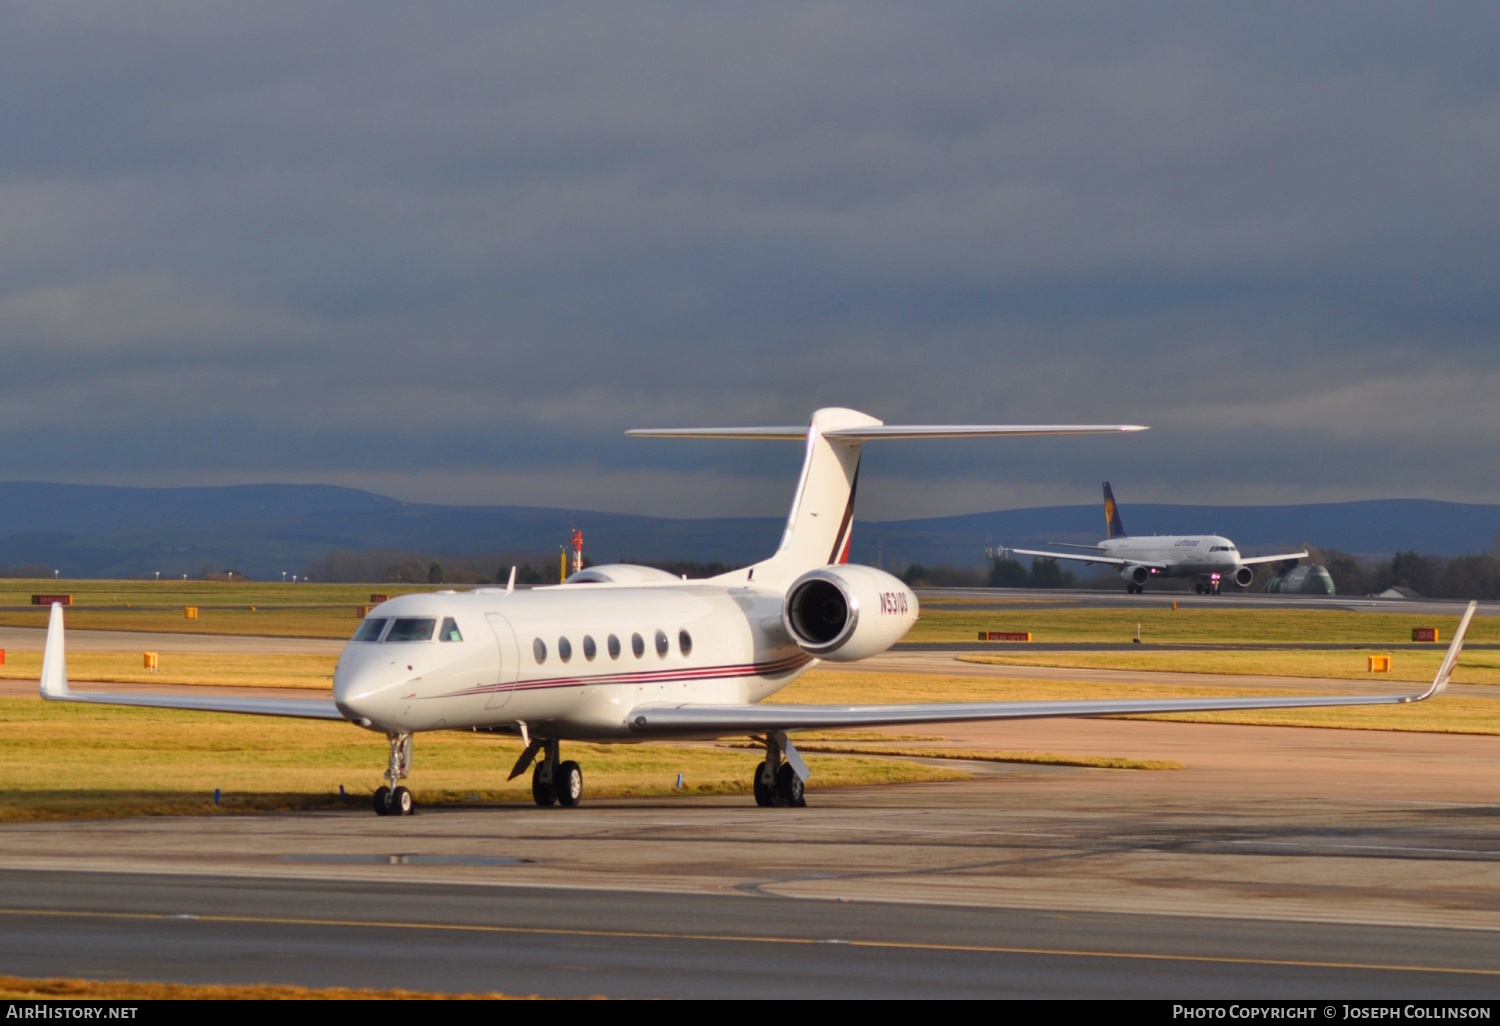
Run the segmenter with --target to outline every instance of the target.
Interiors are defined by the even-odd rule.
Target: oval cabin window
[[[691,654],[693,645],[691,637],[688,631],[684,629],[680,631],[678,639],[680,652],[685,658]]]
[[[533,652],[536,662],[540,664],[545,662],[547,657],[547,647],[544,641],[538,638],[533,641]]]

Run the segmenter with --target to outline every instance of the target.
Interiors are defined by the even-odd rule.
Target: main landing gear
[[[389,762],[386,774],[387,783],[376,790],[373,797],[374,811],[380,816],[397,815],[412,815],[415,810],[415,802],[409,790],[399,783],[409,775],[412,746],[412,735],[408,732],[392,732],[387,735],[390,748]]]
[[[576,807],[582,802],[583,778],[580,765],[573,761],[560,761],[560,743],[556,740],[546,740],[538,738],[530,741],[510,774],[509,780],[520,775],[541,752],[542,758],[536,761],[532,776],[532,793],[535,804],[540,807],[559,805],[563,807]]]
[[[780,731],[761,736],[752,736],[752,740],[762,742],[766,748],[766,759],[758,766],[753,782],[753,791],[756,804],[761,807],[805,807],[804,780],[807,775],[806,767],[785,734]]]

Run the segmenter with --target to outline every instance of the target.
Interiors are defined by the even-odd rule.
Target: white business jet
[[[1253,565],[1299,559],[1308,556],[1308,551],[1245,558],[1228,538],[1214,535],[1164,536],[1131,536],[1126,534],[1109,482],[1103,484],[1106,538],[1093,546],[1057,544],[1086,551],[1065,553],[1014,548],[1004,548],[1003,553],[1117,566],[1130,594],[1143,593],[1145,584],[1153,577],[1198,577],[1194,590],[1199,594],[1220,595],[1222,582],[1229,579],[1244,589],[1253,582]]]
[[[799,440],[807,445],[804,466],[780,546],[768,560],[718,577],[690,582],[645,566],[601,565],[576,573],[561,585],[518,592],[509,587],[401,595],[373,608],[335,665],[332,700],[294,700],[76,692],[67,683],[62,606],[52,606],[40,687],[43,699],[339,720],[385,734],[390,745],[386,782],[373,796],[378,814],[411,814],[414,802],[406,786],[413,734],[439,730],[483,731],[519,736],[526,744],[510,778],[533,767],[532,792],[538,806],[578,806],[584,789],[581,767],[560,757],[562,741],[621,742],[750,736],[766,750],[752,781],[757,805],[801,806],[808,770],[789,737],[798,730],[1027,718],[1231,709],[1400,703],[1429,698],[1445,686],[1474,608],[1471,604],[1432,688],[1416,696],[1267,697],[842,706],[759,704],[822,660],[851,661],[877,655],[898,642],[918,617],[918,600],[902,581],[877,569],[847,563],[861,446],[872,440],[1130,432],[1134,426],[890,426],[854,410],[817,410],[809,426],[632,431],[633,436]]]

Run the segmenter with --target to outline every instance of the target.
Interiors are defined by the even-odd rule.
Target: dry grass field
[[[1148,650],[1104,653],[1072,652],[1027,652],[1019,645],[1016,650],[992,654],[968,654],[957,656],[960,662],[1004,666],[1020,665],[1088,669],[1111,669],[1213,674],[1236,676],[1245,675],[1426,683],[1432,680],[1443,658],[1445,646],[1436,646],[1430,651],[1392,651],[1385,649],[1322,651],[1318,650],[1216,651],[1165,652]],[[1453,680],[1465,684],[1500,684],[1500,651],[1469,649],[1463,654]],[[1387,653],[1392,659],[1390,672],[1368,672],[1367,656]]]
[[[69,651],[67,657],[69,680],[74,683],[101,682],[178,685],[292,688],[331,690],[336,657],[308,655],[275,655],[165,652],[159,654],[159,666],[155,672],[144,669],[142,652],[107,652]],[[7,652],[5,664],[0,665],[0,679],[37,681],[40,675],[42,652]]]
[[[338,988],[310,988],[274,985],[198,985],[137,981],[100,981],[64,978],[34,979],[0,975],[0,1000],[21,1001],[104,1001],[108,1002],[182,1000],[516,1000],[513,996],[498,993],[446,994],[399,990],[373,990]]]
[[[1310,693],[1293,687],[1282,689],[1177,686],[1087,682],[992,679],[911,674],[849,673],[819,668],[771,698],[772,702],[847,704],[904,702],[1049,701],[1084,699],[1181,697],[1230,697],[1238,695],[1288,695]],[[1445,695],[1419,704],[1347,708],[1187,714],[1147,718],[1226,723],[1500,735],[1500,700]]]
[[[387,746],[383,736],[338,723],[53,703],[29,699],[0,699],[0,725],[8,741],[0,752],[0,778],[5,784],[0,821],[100,816],[246,812],[353,805],[363,809],[385,770]],[[755,755],[701,744],[569,745],[564,751],[583,765],[588,797],[749,793]],[[467,733],[441,732],[417,736],[409,785],[420,802],[530,801],[529,774],[508,783],[505,778],[521,749],[520,742]],[[961,779],[962,772],[893,759],[831,756],[809,759],[816,787]],[[221,804],[211,801],[215,788],[221,790]]]

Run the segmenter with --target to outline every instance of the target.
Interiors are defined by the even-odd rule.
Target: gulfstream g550
[[[620,742],[750,736],[765,749],[752,781],[757,805],[801,805],[808,770],[789,737],[798,730],[1065,716],[1409,702],[1433,696],[1446,684],[1474,609],[1471,604],[1433,686],[1421,695],[1137,700],[842,706],[759,704],[822,660],[853,661],[881,653],[901,639],[918,617],[917,598],[900,579],[870,567],[847,564],[861,447],[874,440],[1132,432],[1135,426],[889,426],[856,410],[817,410],[807,427],[635,430],[634,436],[797,440],[807,446],[804,464],[780,546],[767,561],[717,577],[692,582],[634,564],[599,566],[578,572],[561,585],[518,592],[512,586],[398,596],[372,609],[337,662],[330,702],[73,692],[67,683],[62,606],[52,606],[40,687],[44,699],[342,720],[386,735],[390,746],[386,782],[373,796],[377,814],[410,814],[414,802],[406,786],[414,734],[438,730],[479,730],[517,735],[526,743],[510,777],[531,769],[536,804],[575,806],[583,795],[583,775],[577,763],[560,758],[563,741]]]

